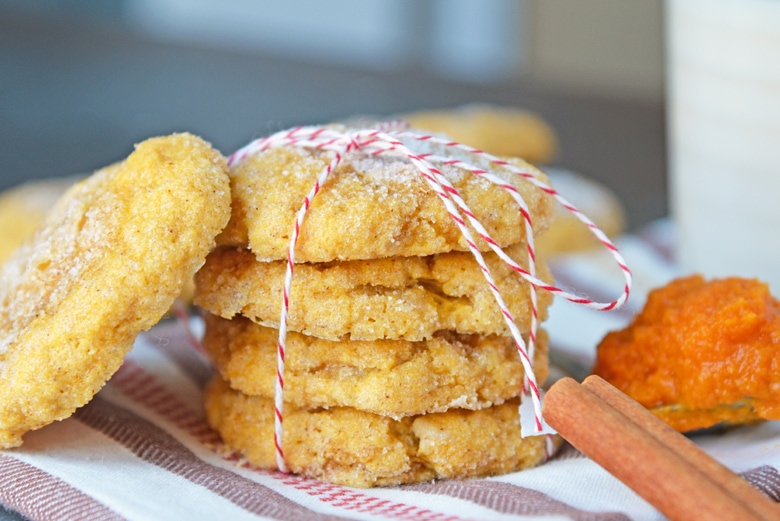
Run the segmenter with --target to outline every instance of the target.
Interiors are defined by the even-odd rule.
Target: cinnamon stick
[[[681,457],[704,473],[733,496],[739,498],[763,519],[768,520],[780,521],[780,506],[735,473],[710,456],[692,441],[673,429],[657,418],[648,410],[599,376],[592,375],[585,379],[582,385],[604,400],[608,404],[626,416],[660,442],[674,451]]]
[[[546,421],[565,439],[641,496],[671,520],[711,519],[758,520],[763,519],[745,504],[741,497],[733,496],[699,469],[632,421],[597,395],[570,378],[562,378],[550,388],[544,401],[543,412]]]

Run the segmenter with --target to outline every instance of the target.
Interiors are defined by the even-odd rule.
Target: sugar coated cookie
[[[520,394],[524,372],[516,347],[511,337],[470,335],[442,333],[427,341],[411,342],[402,340],[346,341],[335,342],[288,332],[285,360],[285,399],[294,406],[308,408],[346,406],[398,419],[405,416],[444,411],[450,408],[478,409],[501,403]],[[255,324],[241,316],[228,320],[207,314],[203,344],[223,377],[233,388],[246,394],[273,397],[274,393],[278,331]],[[547,336],[541,332],[533,367],[538,381],[544,381],[547,375]]]
[[[356,260],[398,256],[423,256],[456,250],[467,251],[468,245],[440,199],[425,182],[415,166],[405,159],[394,156],[348,155],[325,183],[306,214],[296,247],[296,262],[327,262],[335,260]],[[282,147],[257,153],[234,165],[230,170],[233,199],[233,214],[227,229],[218,239],[218,244],[248,248],[262,261],[286,259],[296,214],[321,171],[327,167],[333,156],[327,152]],[[441,170],[459,192],[479,221],[501,247],[525,241],[525,227],[517,204],[504,188],[454,166],[442,166]],[[550,224],[554,215],[554,200],[527,180],[503,168],[493,168],[494,174],[516,187],[528,205],[536,234],[542,233]],[[545,174],[519,159],[512,159],[511,163],[544,182],[549,182]],[[457,156],[456,151],[438,150],[439,154]],[[481,250],[489,249],[483,240],[477,239]],[[409,143],[419,148],[426,144]],[[471,162],[479,158],[463,157]]]
[[[544,461],[546,438],[541,436],[523,438],[520,433],[517,400],[512,400],[504,404],[475,411],[452,409],[447,412],[408,417],[396,420],[346,407],[313,410],[291,409],[285,412],[285,429],[284,448],[287,465],[292,472],[338,484],[357,487],[385,486],[424,481],[436,478],[466,478],[511,472],[535,466]],[[273,436],[273,399],[246,395],[231,389],[222,379],[216,378],[207,385],[205,401],[207,420],[221,435],[225,443],[251,463],[263,468],[276,469]]]
[[[125,161],[103,169],[66,191],[37,232],[10,257],[0,272],[0,448],[20,445],[24,433],[70,415],[76,408],[86,403],[118,368],[138,333],[157,322],[201,264],[229,217],[230,195],[225,159],[201,139],[186,133],[146,140]]]
[[[509,335],[509,330],[479,267],[470,252],[452,252],[425,257],[396,257],[364,261],[300,264],[296,265],[292,286],[288,324],[289,330],[333,340],[349,337],[353,340],[400,339],[415,341],[431,338],[438,331],[447,330],[465,333]],[[268,327],[279,327],[279,313],[286,266],[284,261],[258,262],[250,251],[221,247],[210,254],[205,265],[196,276],[196,303],[212,313],[228,319],[240,313]],[[485,255],[485,259],[521,332],[528,332],[532,315],[528,284],[492,252]],[[527,266],[525,244],[504,248],[521,266]],[[541,290],[538,294],[540,319],[544,319],[553,295]],[[552,280],[544,261],[539,260],[536,265],[542,279]]]

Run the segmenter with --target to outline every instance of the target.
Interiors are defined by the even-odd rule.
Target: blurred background
[[[533,111],[550,124],[558,136],[558,151],[551,163],[595,179],[612,188],[626,207],[629,228],[635,229],[667,213],[664,88],[663,0],[283,0],[0,0],[0,191],[26,181],[86,173],[128,156],[134,143],[156,135],[185,130],[201,135],[227,155],[254,138],[298,124],[315,124],[362,115],[390,117],[412,111],[453,107],[478,102]],[[1,508],[0,519],[21,519]]]
[[[415,110],[452,107],[478,102],[532,110],[553,126],[560,143],[554,163],[599,180],[611,187],[626,205],[631,229],[666,214],[663,19],[662,0],[278,0],[0,0],[0,189],[30,180],[88,172],[127,156],[133,144],[150,136],[185,130],[201,135],[227,154],[257,137],[298,124],[319,123],[361,115],[389,117]]]

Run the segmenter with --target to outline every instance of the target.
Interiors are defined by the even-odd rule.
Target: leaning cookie
[[[524,372],[512,337],[469,335],[442,333],[427,341],[411,342],[401,340],[345,341],[335,342],[289,332],[286,338],[284,399],[295,407],[308,408],[345,406],[398,419],[405,416],[444,411],[453,407],[474,410],[501,403],[520,394]],[[278,330],[257,325],[242,317],[227,320],[207,314],[203,344],[223,378],[236,390],[249,395],[274,397]],[[547,376],[547,337],[541,330],[536,352],[534,370],[537,381],[543,382]]]
[[[85,177],[77,175],[60,178],[54,178],[32,181],[13,187],[0,193],[0,263],[4,262],[27,238],[33,234],[42,223],[50,210],[64,193],[68,189]],[[192,302],[194,291],[194,281],[187,279],[178,298],[180,302],[189,306]]]
[[[86,403],[118,368],[138,333],[156,323],[171,305],[183,285],[202,264],[217,235],[229,219],[230,193],[225,159],[201,139],[186,133],[144,141],[125,161],[100,170],[65,193],[44,222],[42,227],[10,257],[0,272],[0,448],[20,445],[24,433],[69,416],[76,408]]]
[[[452,409],[446,412],[408,417],[396,420],[346,407],[339,407],[327,410],[285,410],[283,448],[287,465],[292,472],[338,484],[357,487],[385,486],[417,482],[438,478],[464,478],[506,473],[533,467],[544,461],[546,440],[543,436],[521,437],[517,400],[512,400],[504,404],[475,411]],[[273,399],[246,395],[230,389],[226,383],[217,377],[210,382],[205,391],[206,416],[209,424],[220,433],[226,445],[255,466],[270,469],[276,468],[273,431],[274,425]]]
[[[423,256],[456,250],[469,250],[466,241],[440,199],[410,162],[399,156],[346,155],[340,165],[323,185],[307,212],[295,250],[297,262],[327,262],[337,260],[357,260],[396,256]],[[233,202],[231,222],[217,240],[220,245],[247,247],[262,261],[286,259],[296,213],[315,184],[317,177],[330,163],[332,155],[327,152],[292,148],[275,148],[255,154],[233,166],[230,171]],[[479,221],[501,247],[525,241],[525,226],[516,202],[504,188],[454,166],[441,165],[441,170],[459,192]],[[526,202],[537,236],[549,226],[554,216],[554,200],[527,180],[504,168],[489,168],[499,178],[517,188]],[[408,146],[425,147],[442,156],[480,162],[479,158],[458,155],[458,150],[439,149],[432,144],[412,142]],[[545,183],[549,182],[545,174],[520,159],[510,159],[510,163]],[[490,248],[479,238],[477,243],[483,252]]]
[[[287,325],[290,330],[330,340],[349,338],[353,340],[401,339],[416,341],[432,338],[435,332],[446,330],[466,334],[512,335],[479,266],[469,252],[451,252],[427,257],[396,257],[363,261],[299,264],[295,266]],[[262,325],[279,328],[279,316],[286,266],[285,261],[257,262],[251,251],[220,247],[209,255],[205,265],[196,275],[195,303],[214,314],[228,319],[240,313]],[[529,284],[492,252],[484,256],[499,289],[521,332],[529,332],[532,314]],[[527,267],[526,246],[520,243],[504,250],[522,266]],[[543,321],[552,299],[550,292],[540,291],[538,295],[539,319]],[[539,259],[536,263],[540,278],[550,281],[552,277],[543,260]]]

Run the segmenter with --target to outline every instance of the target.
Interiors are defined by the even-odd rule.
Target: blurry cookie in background
[[[558,148],[558,140],[553,128],[543,118],[532,112],[518,108],[476,103],[450,109],[426,110],[404,114],[399,117],[417,129],[446,134],[454,140],[498,156],[518,157],[536,165],[550,163],[554,158]]]
[[[606,186],[590,178],[565,169],[548,167],[546,169],[554,189],[595,223],[609,238],[613,239],[625,231],[626,225],[625,208],[616,195]],[[536,240],[536,248],[546,259],[556,255],[583,251],[597,246],[601,243],[574,214],[557,204],[555,212],[555,219],[546,232]]]
[[[23,242],[23,240],[37,228],[48,211],[66,190],[79,179],[78,175],[64,178],[54,178],[27,182],[8,189],[0,193],[0,264]]]
[[[401,119],[420,130],[444,134],[456,141],[482,150],[496,156],[521,158],[533,164],[546,164],[554,160],[559,146],[554,128],[540,116],[524,109],[476,103],[450,109],[426,110],[401,115]],[[545,170],[549,176],[553,187],[566,199],[591,219],[608,237],[613,238],[625,231],[626,221],[625,210],[619,199],[608,187],[583,175],[564,169],[546,166]],[[555,219],[547,232],[536,241],[537,248],[547,258],[560,254],[582,251],[598,245],[599,241],[589,232],[583,223],[560,205],[556,205]]]

